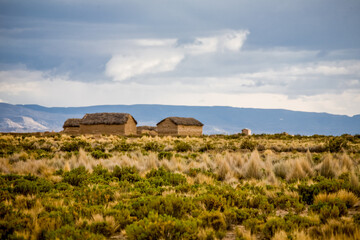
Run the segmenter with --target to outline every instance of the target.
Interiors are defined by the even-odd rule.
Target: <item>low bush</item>
[[[283,218],[275,217],[276,218],[272,218],[268,219],[264,226],[263,231],[263,232],[265,239],[271,239],[275,234],[278,231],[285,229],[286,223],[285,225],[285,221]]]
[[[126,231],[128,239],[131,240],[159,239],[171,239],[176,240],[185,239],[183,240],[192,239],[197,239],[198,225],[196,221],[192,219],[186,220],[179,220],[175,218],[165,215],[159,215],[155,213],[150,213],[148,217],[141,220],[126,227]]]
[[[179,141],[175,143],[174,150],[177,152],[187,152],[192,150],[192,146],[188,143],[181,141]]]
[[[96,159],[107,159],[113,156],[109,153],[104,152],[100,150],[95,150],[91,152],[91,156]]]
[[[240,149],[246,149],[252,151],[253,151],[257,148],[258,144],[257,142],[250,139],[246,139],[244,140],[243,140],[240,146]]]
[[[124,141],[122,141],[115,143],[114,147],[109,151],[113,152],[114,151],[118,151],[125,152],[134,150],[136,147],[136,145],[134,144],[127,143],[124,139]]]
[[[115,166],[115,167],[112,174],[115,177],[119,179],[119,181],[137,182],[141,180],[141,178],[138,173],[138,171],[134,166],[130,167],[123,167]]]
[[[326,144],[326,149],[331,152],[339,152],[344,149],[347,149],[348,147],[348,142],[345,138],[341,137],[333,137],[329,139]]]
[[[147,142],[144,146],[144,150],[149,151],[159,152],[163,150],[165,147],[164,145],[157,142],[151,141],[152,142]]]
[[[156,186],[165,186],[169,185],[176,186],[181,184],[186,183],[186,178],[181,174],[175,173],[171,173],[171,172],[166,170],[162,167],[158,168],[160,169],[153,169],[148,173],[146,174],[146,178],[148,179],[150,183]]]
[[[50,182],[44,179],[38,178],[34,176],[30,175],[17,179],[16,180],[12,182],[13,186],[13,192],[20,194],[26,195],[39,193],[40,192],[48,192],[53,188],[53,184]]]
[[[90,225],[90,231],[96,234],[100,234],[105,236],[106,237],[110,237],[113,233],[112,228],[108,223],[103,221],[104,222],[95,222]]]
[[[90,147],[90,145],[87,141],[83,140],[71,140],[73,141],[65,142],[64,142],[60,148],[61,151],[70,152],[72,152],[79,151],[81,147],[82,148],[85,149]]]
[[[66,183],[68,183],[74,186],[80,186],[86,184],[87,181],[89,177],[88,172],[83,165],[82,167],[75,168],[68,172],[65,172],[64,176],[63,177],[63,181]]]
[[[102,239],[106,239],[104,236],[97,234],[92,233],[89,231],[83,229],[79,229],[75,228],[75,226],[66,225],[62,227],[53,231],[45,232],[41,238],[39,239],[52,239],[50,240],[64,239],[81,240],[86,239],[93,240]]]
[[[225,219],[224,214],[219,211],[213,211],[209,212],[204,212],[200,217],[202,224],[202,226],[206,227],[210,227],[214,229],[217,233],[216,235],[219,236],[225,236],[227,225]]]
[[[159,160],[166,159],[170,160],[173,155],[171,152],[159,152],[158,154],[158,158]]]

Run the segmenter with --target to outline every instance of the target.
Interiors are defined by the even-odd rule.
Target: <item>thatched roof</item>
[[[133,119],[137,125],[137,122],[130,114],[126,113],[94,113],[90,114],[86,114],[81,120],[81,124],[88,125],[104,124],[107,125],[121,125],[127,123],[129,118],[133,118]]]
[[[164,119],[158,123],[156,124],[158,125],[167,119],[168,119],[174,123],[176,125],[194,126],[203,126],[203,123],[193,118],[177,117],[169,117]]]
[[[67,119],[64,123],[63,128],[68,127],[80,127],[80,123],[81,119],[75,118],[69,118],[71,119]]]
[[[151,130],[156,131],[156,127],[154,126],[139,126],[138,125],[137,130],[149,130],[150,131]]]

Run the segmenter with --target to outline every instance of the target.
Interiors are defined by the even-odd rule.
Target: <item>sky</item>
[[[112,104],[154,104],[208,106],[225,106],[281,109],[351,115],[360,114],[360,0],[354,0],[206,0],[146,0],[0,0],[0,102],[15,104],[38,104],[49,107],[60,106],[64,107]]]

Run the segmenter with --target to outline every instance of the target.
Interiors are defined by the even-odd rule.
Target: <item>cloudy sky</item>
[[[46,106],[82,106],[106,104],[156,104],[276,108],[352,115],[360,113],[360,0],[354,0],[212,0],[146,0],[0,0],[0,101],[15,104],[38,104]]]

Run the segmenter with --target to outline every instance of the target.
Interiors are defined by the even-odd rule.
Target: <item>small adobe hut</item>
[[[63,127],[64,128],[63,133],[72,134],[79,134],[80,127],[80,123],[81,119],[75,118],[70,118],[65,121]]]
[[[148,134],[152,136],[154,136],[158,134],[157,131],[156,127],[150,126],[138,126],[137,129],[137,134],[140,135],[144,134]]]
[[[92,114],[87,114],[81,119],[80,124],[80,133],[85,134],[106,134],[127,135],[136,135],[136,126],[137,122],[130,114],[126,113],[94,113]]]
[[[202,132],[203,124],[199,121],[193,118],[175,117],[168,117],[157,123],[157,130],[159,135],[171,135],[192,136],[201,136]]]
[[[251,134],[251,130],[246,128],[244,129],[242,129],[242,134],[247,135],[245,136],[250,136]]]

